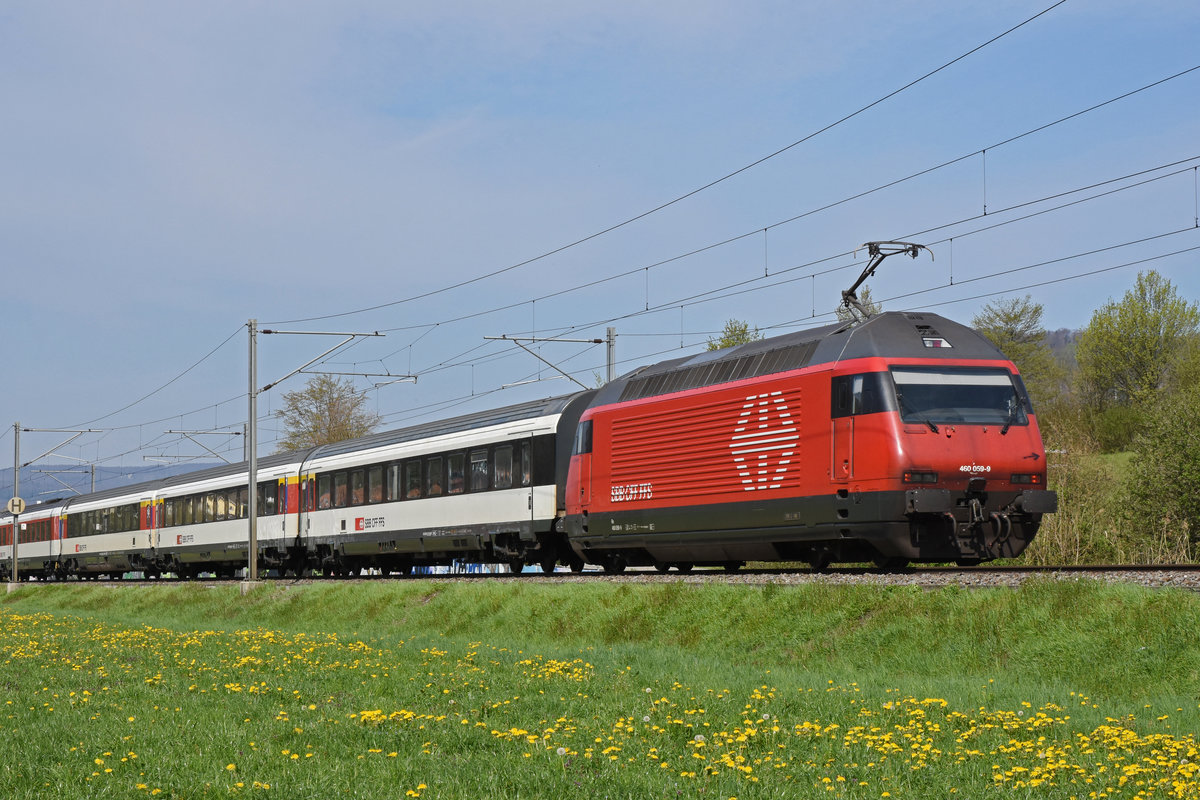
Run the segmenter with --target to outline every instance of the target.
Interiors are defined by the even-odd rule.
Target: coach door
[[[297,508],[297,536],[303,542],[307,543],[310,534],[311,518],[311,512],[317,508],[317,484],[316,475],[301,473],[299,480],[299,488]]]
[[[525,496],[526,512],[524,518],[528,523],[528,531],[525,524],[521,526],[526,535],[532,539],[538,528],[537,521],[539,512],[545,512],[541,507],[545,503],[544,499],[539,498],[534,480],[532,439],[523,439],[515,442],[510,455],[504,451],[508,448],[495,448],[495,470],[497,483],[501,480],[506,468],[512,471],[509,486],[518,487]],[[511,460],[511,464],[503,464],[507,460]]]

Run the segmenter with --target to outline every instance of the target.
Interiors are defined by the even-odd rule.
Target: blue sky
[[[566,379],[499,387],[554,374],[516,347],[485,336],[539,334],[591,339],[617,327],[619,371],[695,351],[731,317],[776,334],[823,322],[865,261],[842,256],[864,241],[908,237],[933,245],[935,260],[892,260],[870,285],[887,310],[924,307],[967,322],[991,299],[1028,293],[1044,305],[1046,327],[1085,327],[1094,309],[1130,288],[1139,269],[1158,269],[1190,300],[1200,299],[1200,251],[1166,254],[1199,246],[1195,167],[1200,156],[1200,70],[1005,145],[1005,140],[1199,65],[1200,7],[1193,2],[1068,2],[881,104],[728,180],[610,233],[497,276],[412,302],[408,299],[523,262],[632,218],[756,161],[879,99],[1049,7],[1053,1],[993,3],[873,2],[654,3],[1,3],[0,13],[0,242],[10,296],[2,316],[10,385],[0,395],[0,426],[104,428],[63,448],[62,454],[112,465],[197,455],[200,448],[164,430],[239,429],[246,416],[246,320],[293,330],[388,332],[333,357],[328,371],[417,373],[416,384],[357,379],[388,425],[401,425],[572,390]],[[279,336],[259,339],[259,384],[275,380],[337,340]],[[1098,189],[1010,211],[1004,209],[1175,162],[1143,177],[1161,179],[1067,208],[1020,221],[1016,217],[1098,193]],[[604,368],[603,347],[544,344],[541,352],[589,385]],[[809,212],[964,155],[956,164],[815,214]],[[984,276],[1169,233],[1162,238],[992,278]],[[259,399],[264,417],[304,381],[299,375]],[[28,433],[21,440],[27,459],[55,444],[52,435]],[[240,439],[204,440],[240,459]],[[271,451],[276,423],[263,421],[263,452]],[[1032,287],[1141,259],[1143,264]]]

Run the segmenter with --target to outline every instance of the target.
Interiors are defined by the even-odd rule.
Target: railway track
[[[1200,592],[1200,564],[1166,565],[1111,564],[1078,566],[1043,566],[1013,565],[968,567],[923,566],[891,571],[865,567],[836,568],[818,572],[805,568],[778,568],[746,569],[733,573],[717,569],[662,573],[652,570],[633,570],[618,574],[590,571],[575,573],[563,570],[548,574],[531,571],[519,574],[503,573],[439,573],[408,576],[308,577],[279,577],[266,579],[281,585],[308,585],[331,581],[358,583],[378,583],[382,581],[494,581],[562,584],[605,582],[612,583],[715,583],[746,586],[821,584],[831,585],[916,586],[930,589],[955,586],[966,588],[1017,587],[1029,580],[1095,580],[1112,583],[1128,583],[1157,588],[1177,588]],[[87,581],[67,580],[67,584],[82,583],[111,586],[189,583],[212,586],[230,585],[238,580],[162,578],[148,581],[139,578],[113,579],[101,578]],[[32,581],[21,585],[58,585],[55,581],[46,582]]]

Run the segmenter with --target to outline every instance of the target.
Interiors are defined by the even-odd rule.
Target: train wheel
[[[676,569],[681,573],[688,573],[692,571],[694,565],[690,562],[680,562],[675,565]]]
[[[583,559],[577,556],[571,556],[568,560],[568,565],[572,573],[579,573],[583,571],[585,563]]]
[[[724,564],[724,568],[727,573],[734,573],[739,571],[744,565],[744,563],[739,561],[729,561]]]
[[[603,567],[605,574],[618,574],[623,572],[627,566],[624,558],[618,555],[604,557]]]
[[[514,558],[508,561],[508,566],[511,573],[515,574],[519,574],[523,572],[525,564],[524,560],[521,558]]]
[[[873,561],[877,568],[887,571],[906,569],[909,565],[909,560],[903,557],[889,557],[881,555],[876,555]]]
[[[670,563],[664,562],[655,562],[654,567],[657,572],[664,573],[668,572],[670,568]]]
[[[822,572],[828,569],[832,561],[832,555],[826,551],[820,551],[814,553],[809,559],[809,563],[813,572]]]
[[[540,562],[540,566],[544,574],[551,574],[554,572],[557,565],[557,559],[552,555],[548,555]]]
[[[960,567],[972,567],[977,566],[982,563],[982,559],[978,558],[962,558],[955,561],[956,565]]]

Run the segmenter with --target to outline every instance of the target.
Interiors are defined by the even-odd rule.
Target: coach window
[[[237,489],[237,512],[238,518],[243,519],[247,518],[247,505],[248,493],[247,488],[243,486]]]
[[[475,450],[470,453],[470,491],[483,491],[489,489],[489,473],[488,454],[487,450]]]
[[[257,510],[259,516],[270,516],[277,513],[277,483],[273,481],[269,481],[259,484],[258,494],[261,501]]]
[[[331,474],[320,474],[317,479],[318,509],[329,509],[332,505],[332,478]]]
[[[513,450],[512,445],[496,447],[494,455],[494,484],[496,489],[506,489],[512,487],[512,472]]]
[[[350,488],[351,486],[350,499],[351,505],[362,505],[365,501],[365,496],[364,482],[365,480],[364,469],[355,470],[350,473]]]
[[[417,460],[413,460],[405,463],[404,468],[404,497],[407,499],[415,499],[421,497],[421,462]]]
[[[531,446],[529,442],[523,442],[520,446],[520,454],[521,486],[529,486],[531,483],[532,463],[531,450]]]
[[[448,492],[451,494],[458,494],[463,492],[465,487],[465,455],[461,453],[456,453],[447,457],[448,477]]]
[[[368,494],[368,502],[373,503],[383,502],[384,498],[384,473],[382,464],[368,468],[367,472]]]
[[[442,495],[444,490],[444,481],[443,458],[439,457],[433,457],[426,460],[425,491],[425,496],[430,497]]]
[[[333,480],[333,503],[334,507],[341,508],[346,506],[348,501],[348,488],[347,484],[348,480],[347,473],[343,471],[334,473]]]
[[[404,496],[402,489],[402,466],[396,462],[388,466],[387,475],[387,500],[394,501],[402,499]]]
[[[222,521],[226,519],[227,501],[226,493],[222,492],[215,495],[215,520]]]

